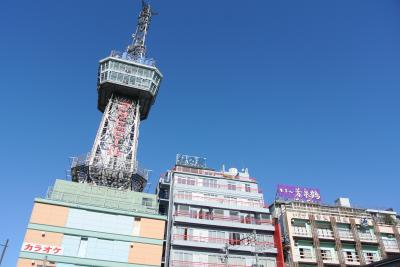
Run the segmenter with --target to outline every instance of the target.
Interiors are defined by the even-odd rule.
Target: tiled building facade
[[[80,266],[95,267],[99,266],[131,267],[160,266],[161,264],[166,217],[158,215],[158,206],[155,195],[129,191],[123,191],[105,187],[77,183],[61,180],[57,180],[54,187],[50,190],[45,198],[36,198],[33,209],[19,257],[17,267],[39,267],[43,266],[70,267]]]

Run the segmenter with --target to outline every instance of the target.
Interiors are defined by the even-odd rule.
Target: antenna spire
[[[141,59],[145,58],[146,50],[145,44],[145,40],[147,33],[151,20],[151,16],[154,14],[151,9],[150,4],[149,4],[144,1],[142,1],[142,9],[138,18],[138,21],[136,31],[132,36],[133,38],[131,45],[128,46],[127,51],[129,55],[136,59]]]

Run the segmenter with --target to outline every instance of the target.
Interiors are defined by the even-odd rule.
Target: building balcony
[[[260,241],[252,242],[245,240],[222,238],[210,237],[204,236],[188,235],[174,234],[172,237],[172,244],[182,246],[197,247],[213,249],[223,250],[228,243],[230,250],[242,251],[264,253],[276,253],[277,251],[273,243],[271,242],[262,242]]]
[[[296,255],[295,253],[294,261],[298,262],[309,263],[314,263],[316,262],[316,258],[315,255],[310,254],[306,253],[297,253]]]
[[[338,232],[340,239],[347,240],[354,240],[354,236],[352,232],[350,231],[338,231]]]
[[[235,176],[231,175],[221,172],[219,172],[207,169],[203,169],[195,168],[180,166],[175,166],[174,171],[179,172],[193,174],[195,174],[204,176],[208,176],[212,177],[229,179],[247,182],[257,183],[255,178],[240,176]]]
[[[249,229],[261,230],[274,231],[273,221],[269,220],[264,220],[252,218],[245,218],[238,216],[224,216],[216,214],[201,213],[199,214],[190,214],[189,212],[177,211],[175,214],[175,221],[180,222],[198,224],[226,227],[240,228]]]
[[[187,187],[185,186],[193,187],[197,187],[206,190],[210,190],[215,191],[215,190],[234,193],[251,194],[262,194],[262,190],[261,189],[253,188],[249,188],[243,185],[234,185],[218,183],[206,183],[202,181],[194,180],[188,180],[177,178],[175,178],[175,182],[176,186],[180,186]]]
[[[374,235],[366,234],[358,233],[360,241],[364,242],[377,243],[378,241],[376,236]]]
[[[306,227],[293,226],[293,235],[299,237],[307,237],[311,238],[312,236],[311,230],[310,232]]]
[[[337,256],[336,252],[332,255],[330,255],[322,253],[322,257],[323,263],[328,264],[339,264],[339,260]]]
[[[396,241],[389,241],[389,242],[384,240],[383,242],[384,244],[385,251],[391,253],[389,252],[396,253],[400,252],[399,246],[398,245]]]
[[[239,267],[251,267],[254,265],[242,265],[234,264],[216,263],[200,262],[188,261],[172,260],[171,265],[171,266],[176,267],[186,267],[190,266],[197,267]],[[222,254],[221,257],[224,257]]]
[[[270,213],[267,205],[263,203],[254,201],[254,202],[231,199],[219,197],[200,196],[184,194],[175,194],[174,197],[175,202],[184,204],[193,205],[205,206],[219,208],[224,209],[228,208],[232,208],[238,210],[250,211],[264,213]]]
[[[323,239],[330,239],[330,240],[334,239],[334,234],[332,230],[324,229],[317,229],[317,232],[318,238]]]

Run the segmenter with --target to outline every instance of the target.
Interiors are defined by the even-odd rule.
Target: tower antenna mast
[[[135,33],[132,36],[132,43],[128,46],[127,50],[128,54],[134,58],[140,59],[145,58],[146,54],[146,48],[145,43],[146,37],[151,20],[152,16],[156,14],[152,11],[149,3],[142,1],[142,9],[139,16]]]

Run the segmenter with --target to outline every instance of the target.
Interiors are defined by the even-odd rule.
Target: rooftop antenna
[[[134,34],[132,34],[132,43],[127,48],[127,53],[134,58],[139,59],[145,58],[146,50],[145,41],[148,30],[151,20],[152,15],[157,15],[157,13],[153,12],[151,8],[150,4],[142,0],[142,9],[138,18],[136,30]]]

